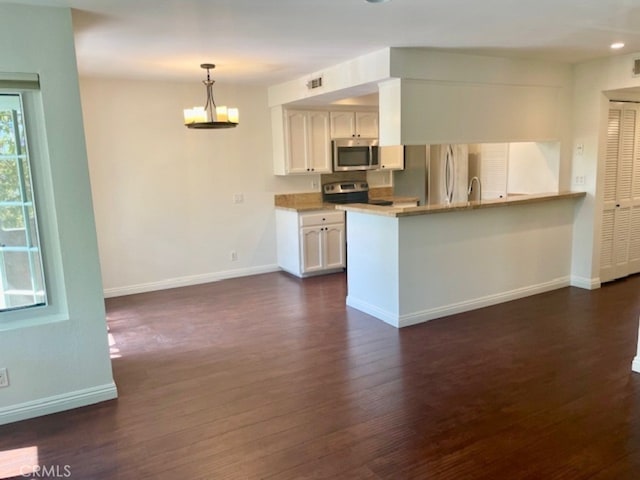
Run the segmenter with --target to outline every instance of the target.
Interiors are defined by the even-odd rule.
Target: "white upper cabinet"
[[[309,126],[307,136],[309,140],[308,149],[309,166],[312,172],[319,173],[332,173],[332,156],[330,136],[330,121],[328,112],[322,111],[311,111],[307,113]]]
[[[274,145],[274,170],[277,175],[331,173],[331,146],[329,113],[325,111],[284,110],[284,121],[277,118],[279,111],[273,117]],[[284,128],[280,127],[284,123]]]
[[[331,129],[331,138],[346,138],[355,136],[356,129],[355,122],[355,112],[343,112],[339,111],[330,113]]]
[[[404,170],[404,145],[396,145],[394,146],[385,146],[379,147],[379,161],[380,169],[385,170]]]
[[[278,175],[332,173],[332,157],[331,142],[332,138],[348,138],[352,137],[371,138],[378,138],[378,112],[373,110],[363,111],[334,111],[306,109],[286,109],[282,106],[272,107],[272,129],[274,173]]]
[[[301,111],[286,111],[286,150],[285,154],[287,162],[286,167],[287,173],[306,173],[308,170],[309,157],[308,152],[308,144],[309,118],[307,112]]]
[[[331,121],[331,138],[348,138],[352,137],[371,138],[378,138],[378,111],[332,111],[330,115]]]
[[[355,112],[356,135],[365,138],[378,138],[379,130],[378,111],[373,112]]]

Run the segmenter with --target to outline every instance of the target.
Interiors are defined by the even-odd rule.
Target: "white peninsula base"
[[[441,317],[556,289],[570,285],[572,236],[575,197],[560,197],[538,203],[510,203],[501,208],[454,208],[446,212],[420,214],[419,209],[390,211],[360,207],[340,207],[347,211],[347,253],[348,305],[397,327],[403,327]]]

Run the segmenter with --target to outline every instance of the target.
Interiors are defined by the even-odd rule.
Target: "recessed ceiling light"
[[[610,46],[611,49],[620,49],[624,47],[626,45],[622,42],[615,42],[617,43],[612,43]]]

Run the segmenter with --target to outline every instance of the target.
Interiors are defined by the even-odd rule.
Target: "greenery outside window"
[[[24,112],[21,93],[1,93],[0,98],[0,312],[4,311],[44,305],[47,303],[34,196],[25,125]]]

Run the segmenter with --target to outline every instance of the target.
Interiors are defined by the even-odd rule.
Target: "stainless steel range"
[[[323,188],[323,197],[324,201],[332,203],[365,203],[377,205],[392,205],[393,202],[387,200],[369,199],[369,188],[366,182],[357,181],[353,182],[337,182],[325,184]]]

